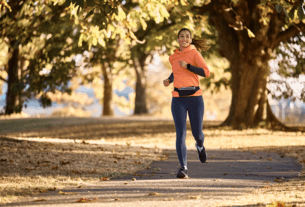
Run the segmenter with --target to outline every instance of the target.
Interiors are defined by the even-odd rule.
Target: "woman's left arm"
[[[187,69],[192,72],[196,74],[204,77],[208,77],[210,76],[210,72],[208,67],[205,61],[202,56],[198,51],[195,56],[195,62],[199,67],[194,66],[190,64],[187,64]]]

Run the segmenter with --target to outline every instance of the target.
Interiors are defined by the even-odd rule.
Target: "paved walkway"
[[[169,155],[168,159],[164,161],[154,162],[150,168],[139,172],[135,175],[128,176],[109,181],[102,181],[94,185],[84,183],[80,189],[76,188],[72,189],[60,190],[67,193],[66,195],[59,194],[59,191],[43,193],[35,197],[37,199],[46,199],[46,201],[33,202],[33,197],[24,199],[18,203],[7,204],[6,206],[17,206],[36,207],[40,206],[49,207],[64,207],[69,206],[76,207],[80,206],[84,207],[88,206],[93,207],[134,207],[141,206],[154,207],[181,206],[185,207],[208,206],[217,206],[217,203],[244,195],[251,192],[255,189],[264,186],[266,181],[274,182],[274,179],[282,179],[296,177],[301,170],[301,167],[294,158],[288,157],[281,158],[280,155],[260,152],[253,154],[249,152],[222,150],[207,150],[208,156],[208,162],[203,164],[199,162],[197,153],[194,149],[188,150],[188,166],[190,179],[177,179],[176,174],[179,167],[175,150],[165,150]],[[93,199],[97,198],[96,202],[86,203],[76,203],[81,198]],[[135,177],[135,181],[131,180]]]

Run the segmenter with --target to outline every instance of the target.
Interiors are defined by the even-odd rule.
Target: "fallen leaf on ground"
[[[210,157],[208,158],[211,159],[215,158],[215,155],[214,155]]]
[[[59,191],[58,195],[59,194],[66,195],[71,195],[76,193],[71,192],[67,192]]]
[[[283,181],[278,179],[274,179],[275,182],[283,182]]]
[[[47,200],[45,199],[37,199],[33,200],[34,202],[45,201]]]
[[[82,144],[90,144],[88,143],[83,140],[81,143]]]
[[[49,191],[55,191],[56,189],[56,187],[52,188],[48,188]]]
[[[278,202],[274,202],[268,205],[265,206],[267,207],[285,207],[285,203],[277,201]]]
[[[147,195],[152,196],[157,196],[161,194],[154,192],[152,192]]]
[[[34,170],[36,168],[26,168],[27,171]]]
[[[175,199],[173,198],[166,198],[163,200],[168,201],[173,201]]]
[[[193,199],[200,199],[200,196],[191,196],[188,198]]]
[[[70,161],[66,161],[65,163],[65,161],[61,161],[61,165],[65,165],[70,164]]]
[[[93,199],[82,198],[76,201],[77,202],[93,202],[97,200],[97,198]]]
[[[103,181],[106,181],[111,180],[107,177],[101,177],[102,182]]]

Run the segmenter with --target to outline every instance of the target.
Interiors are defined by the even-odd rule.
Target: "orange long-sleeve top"
[[[196,67],[198,67],[204,70],[205,76],[208,77],[210,76],[210,71],[205,61],[202,56],[199,52],[194,45],[190,45],[182,51],[178,49],[174,50],[174,54],[172,54],[169,58],[169,60],[172,66],[172,68],[174,79],[174,87],[177,88],[193,86],[199,86],[199,79],[198,75],[180,66],[178,62],[182,60],[183,61]],[[202,90],[198,90],[197,92],[190,96],[201,96],[202,94]],[[172,91],[173,98],[174,97],[179,97],[179,96],[178,92],[174,91]]]

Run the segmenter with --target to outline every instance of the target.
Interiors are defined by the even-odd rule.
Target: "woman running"
[[[176,150],[181,167],[178,172],[177,177],[180,178],[188,178],[187,161],[187,151],[185,142],[186,134],[186,127],[187,113],[188,113],[192,131],[192,133],[196,141],[195,145],[199,154],[199,158],[202,163],[206,162],[207,155],[206,154],[204,145],[204,135],[202,131],[202,127],[204,111],[204,104],[202,96],[202,92],[199,87],[199,76],[205,77],[209,77],[210,73],[209,69],[202,56],[199,51],[209,49],[206,44],[206,40],[200,39],[193,39],[190,29],[184,28],[179,31],[177,40],[179,44],[179,48],[173,51],[175,53],[168,58],[172,66],[172,73],[169,78],[163,81],[164,86],[167,86],[174,81],[174,91],[172,91],[172,101],[171,108],[176,130]]]

